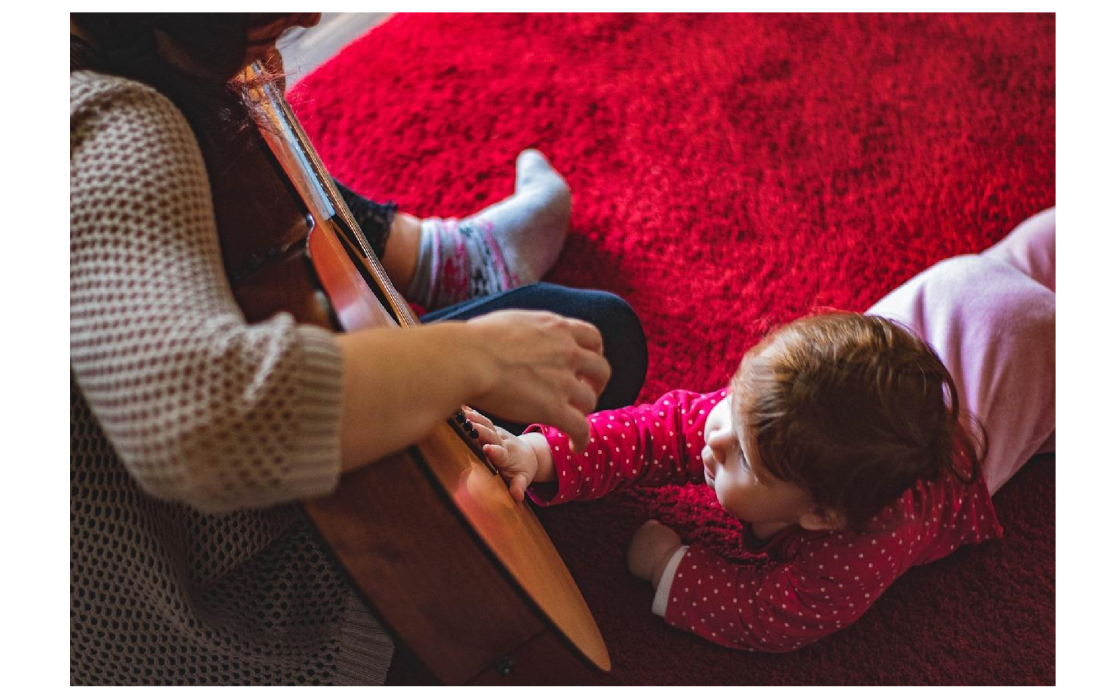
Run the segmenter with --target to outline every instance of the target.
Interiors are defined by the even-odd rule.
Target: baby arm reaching
[[[619,489],[634,486],[658,486],[671,483],[702,482],[704,469],[701,453],[704,447],[703,432],[707,414],[725,396],[726,391],[705,394],[676,390],[665,394],[652,403],[593,413],[587,418],[590,434],[588,446],[580,452],[571,448],[569,438],[555,428],[543,425],[531,425],[525,434],[539,433],[546,439],[549,457],[555,468],[554,485],[530,488],[528,493],[535,503],[542,506],[597,499]],[[547,482],[539,477],[537,482]]]
[[[567,436],[553,427],[533,425],[519,437],[494,425],[484,416],[471,410],[467,416],[476,427],[485,452],[510,483],[511,497],[520,502],[527,493],[537,505],[544,506],[599,498],[617,489],[635,485],[654,486],[670,483],[699,482],[703,480],[703,464],[700,455],[704,445],[703,430],[707,415],[726,395],[726,390],[705,394],[676,390],[665,394],[652,403],[596,413],[588,417],[590,436],[587,448],[576,452]]]
[[[485,416],[470,408],[464,407],[464,411],[470,423],[477,432],[484,452],[509,483],[510,493],[514,500],[520,503],[524,500],[525,492],[529,485],[535,482],[550,482],[556,479],[555,470],[547,441],[541,433],[529,433],[518,436],[494,424]]]

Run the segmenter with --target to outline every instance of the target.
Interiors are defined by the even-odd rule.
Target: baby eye
[[[768,483],[769,477],[759,470],[752,468],[744,453],[740,451],[740,460],[742,468],[747,472],[752,474],[759,485],[765,485]]]

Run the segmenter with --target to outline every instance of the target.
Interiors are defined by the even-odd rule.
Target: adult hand
[[[651,581],[656,586],[669,560],[681,545],[681,539],[673,530],[654,520],[649,520],[638,529],[631,540],[627,552],[627,564],[630,572],[641,579]]]
[[[590,436],[586,416],[592,411],[610,376],[610,367],[603,355],[602,338],[597,328],[590,324],[548,312],[511,310],[492,313],[468,321],[467,325],[473,330],[477,348],[486,357],[482,392],[469,400],[474,406],[511,421],[547,423],[568,434],[574,449],[581,451],[587,446]]]

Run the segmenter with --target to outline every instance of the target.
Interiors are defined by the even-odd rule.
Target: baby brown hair
[[[835,514],[837,526],[857,529],[922,477],[933,478],[947,471],[965,483],[975,482],[984,453],[984,427],[961,412],[956,387],[948,370],[929,345],[903,326],[884,318],[853,313],[830,313],[802,318],[780,328],[747,353],[732,380],[735,416],[745,428],[747,457],[753,465],[808,492],[821,511]]]

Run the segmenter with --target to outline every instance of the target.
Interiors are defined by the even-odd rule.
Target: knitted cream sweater
[[[241,684],[383,683],[393,645],[331,563],[294,501],[332,490],[340,476],[341,357],[328,331],[298,325],[285,313],[257,325],[247,325],[224,276],[207,174],[193,131],[171,102],[150,88],[127,80],[81,71],[71,73],[70,214],[71,516],[71,683]]]

